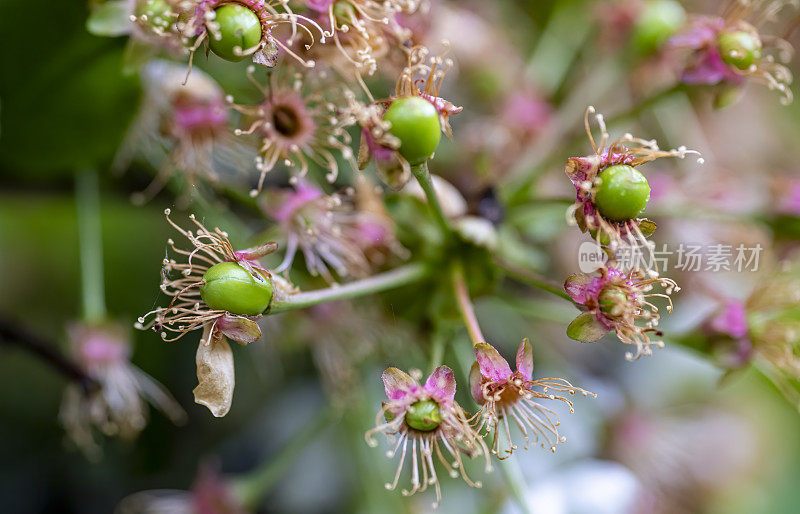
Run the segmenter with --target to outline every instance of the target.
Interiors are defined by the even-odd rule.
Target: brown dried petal
[[[261,338],[261,331],[256,321],[250,318],[227,313],[218,320],[216,325],[219,332],[226,337],[240,344],[245,345],[256,341]]]
[[[228,412],[231,405],[235,383],[234,374],[234,364],[232,352],[228,342],[225,337],[220,334],[210,335],[211,327],[206,327],[197,351],[196,358],[198,385],[193,391],[196,403],[206,406],[215,417],[224,417]]]

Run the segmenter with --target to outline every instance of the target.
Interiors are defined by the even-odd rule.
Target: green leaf
[[[130,18],[131,14],[129,2],[122,0],[113,0],[102,4],[93,9],[86,23],[86,29],[92,34],[99,36],[107,36],[111,37],[124,35],[130,33],[132,27]]]
[[[648,237],[654,233],[657,227],[656,223],[648,219],[643,218],[643,219],[638,220],[639,225],[639,229],[645,237]]]
[[[124,75],[128,76],[133,75],[139,72],[143,66],[157,55],[159,50],[154,46],[131,38],[126,45],[123,58],[122,69]]]
[[[502,259],[518,266],[537,271],[543,270],[547,265],[547,256],[543,251],[536,247],[528,244],[522,239],[514,228],[509,226],[504,225],[499,228],[498,233],[497,255]]]
[[[595,317],[593,314],[587,312],[580,315],[573,320],[567,328],[566,334],[571,339],[582,342],[596,342],[605,335],[608,331]]]

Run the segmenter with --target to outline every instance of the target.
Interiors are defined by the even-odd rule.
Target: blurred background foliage
[[[80,285],[74,179],[77,169],[96,168],[101,174],[102,229],[107,305],[111,317],[128,325],[158,301],[157,287],[168,231],[161,212],[175,200],[167,190],[143,207],[132,206],[128,196],[147,185],[153,170],[139,166],[121,176],[111,176],[110,163],[137,108],[140,90],[138,77],[121,72],[125,38],[99,38],[86,33],[87,4],[81,1],[29,2],[2,0],[0,101],[0,314],[64,348],[66,324],[80,316]],[[287,313],[268,323],[263,341],[236,353],[238,385],[234,410],[224,419],[212,419],[204,408],[192,403],[191,389],[195,386],[194,342],[162,343],[154,333],[131,331],[135,346],[133,362],[163,383],[189,412],[188,423],[177,428],[156,411],[137,441],[108,440],[101,461],[90,462],[66,442],[57,414],[66,380],[30,354],[13,347],[0,347],[0,493],[5,513],[107,513],[127,494],[146,489],[188,489],[203,461],[217,462],[225,473],[242,473],[269,459],[327,402],[310,347],[330,326],[308,320],[300,313]],[[716,491],[705,505],[708,513],[796,512],[800,501],[800,416],[761,375],[751,369],[725,387],[716,387],[722,373],[699,357],[675,346],[633,365],[624,361],[620,344],[579,345],[567,342],[562,329],[575,313],[571,307],[537,294],[532,296],[506,284],[506,296],[479,299],[478,312],[488,338],[509,354],[524,335],[532,338],[541,370],[584,369],[575,381],[601,394],[597,402],[583,401],[568,428],[570,441],[558,454],[530,451],[518,459],[533,494],[558,478],[562,470],[592,458],[616,458],[611,447],[614,422],[603,413],[632,410],[702,422],[702,414],[723,408],[734,412],[754,436],[744,441],[754,453],[745,471]],[[321,438],[308,442],[302,454],[287,467],[265,499],[263,512],[396,512],[427,511],[427,498],[405,499],[382,490],[390,465],[363,443],[363,431],[369,427],[382,393],[378,374],[388,362],[402,367],[423,365],[426,330],[390,317],[393,310],[415,305],[414,290],[385,295],[385,324],[373,326],[375,303],[369,298],[337,311],[348,319],[351,337],[367,339],[382,351],[362,354],[359,383],[367,386]],[[623,63],[598,59],[594,46],[598,36],[591,17],[596,1],[497,1],[497,27],[530,64],[529,74],[557,108],[574,96],[576,85],[587,88],[578,109],[608,95],[592,92],[604,88],[613,93]],[[543,248],[566,230],[562,203],[522,203],[507,216],[525,240],[543,246],[520,256],[543,270],[552,265]],[[503,473],[495,472],[482,493],[446,480],[442,512],[512,512]],[[800,102],[780,109],[766,91],[752,92],[775,140],[795,147],[800,129]],[[459,103],[485,102],[497,91],[490,61],[483,75],[459,77]],[[245,89],[242,65],[202,58],[199,63],[232,92]],[[232,232],[242,242],[264,228],[252,223]],[[754,130],[745,114],[725,114],[746,132]],[[670,114],[664,109],[643,113],[639,122],[654,128],[653,116]],[[203,214],[211,227],[227,214],[212,208]],[[694,447],[679,438],[666,448],[678,453]],[[578,152],[558,151],[558,160],[586,152],[583,141]],[[446,145],[439,156],[446,162],[455,148]],[[672,458],[667,453],[653,468],[668,466]],[[764,154],[765,165],[787,160]],[[463,2],[481,13],[479,2]],[[577,481],[574,495],[587,490]],[[711,3],[685,3],[707,8]]]

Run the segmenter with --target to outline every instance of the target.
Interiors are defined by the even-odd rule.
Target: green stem
[[[554,284],[546,278],[532,271],[521,269],[509,263],[495,259],[495,263],[507,273],[511,277],[521,282],[532,286],[569,301],[573,302],[562,286]]]
[[[289,296],[283,300],[273,300],[265,314],[273,314],[295,309],[299,309],[337,300],[354,298],[384,291],[406,285],[421,280],[429,274],[429,270],[423,263],[414,263],[380,274],[364,279],[342,285],[314,291],[303,292]]]
[[[81,387],[82,392],[86,394],[95,392],[99,389],[99,385],[94,378],[90,377],[83,368],[59,351],[57,343],[42,338],[37,334],[13,323],[9,319],[0,318],[0,346],[17,347],[27,351],[49,365],[69,379],[73,381]]]
[[[473,346],[486,341],[481,330],[471,302],[462,267],[458,265],[453,268],[452,281],[458,308],[464,322],[471,338]]]
[[[87,169],[76,173],[76,197],[79,238],[81,275],[83,317],[88,321],[99,321],[106,317],[101,219],[98,180],[96,171]]]
[[[526,297],[517,297],[507,301],[508,307],[518,312],[522,315],[529,319],[549,322],[557,324],[568,324],[575,318],[576,314],[573,307],[561,302],[553,302],[546,298],[541,298],[537,299]]]
[[[429,373],[432,373],[436,368],[442,364],[444,354],[449,338],[449,333],[443,333],[442,329],[434,330],[431,346],[429,368]]]
[[[315,418],[311,420],[285,444],[276,456],[251,472],[233,480],[234,491],[244,506],[254,509],[280,478],[284,476],[286,471],[296,459],[316,436],[334,420],[335,412],[332,407],[328,407],[317,414]]]
[[[444,234],[449,234],[451,230],[450,226],[440,204],[439,200],[434,188],[430,173],[428,168],[427,161],[417,165],[411,166],[411,170],[425,193],[429,205],[438,223]]]
[[[532,513],[525,496],[527,485],[516,457],[502,461],[498,467],[504,476],[514,499],[521,511],[526,514],[532,514]]]
[[[256,216],[263,217],[264,212],[259,206],[257,199],[250,197],[248,193],[243,192],[239,189],[232,187],[230,187],[221,182],[219,182],[213,185],[219,195],[234,203],[251,214]]]
[[[631,118],[637,117],[644,111],[649,109],[663,100],[679,92],[685,92],[688,87],[684,84],[679,82],[660,90],[650,96],[643,99],[638,103],[627,110],[610,117],[606,118],[607,125],[611,126],[620,121]]]

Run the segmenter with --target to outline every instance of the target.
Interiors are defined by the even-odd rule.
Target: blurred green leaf
[[[130,32],[132,25],[130,18],[130,2],[123,0],[112,0],[97,6],[93,9],[86,23],[87,30],[92,34],[100,36],[118,36],[126,34]]]

